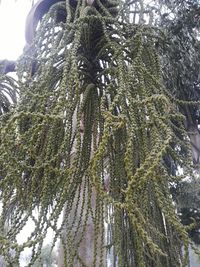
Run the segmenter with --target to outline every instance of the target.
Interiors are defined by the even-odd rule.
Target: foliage
[[[189,231],[189,235],[191,239],[196,245],[200,245],[200,235],[199,231],[200,227],[200,212],[199,208],[200,202],[200,193],[199,178],[195,178],[197,179],[192,179],[180,182],[173,187],[172,191],[173,197],[176,202],[177,206],[177,211],[180,217],[183,224],[188,226],[192,224],[193,224],[193,226]]]
[[[56,256],[54,252],[53,256],[51,250],[51,245],[48,245],[44,246],[41,250],[41,254],[40,259],[37,259],[35,263],[34,262],[33,267],[39,267],[43,266],[50,267],[54,267],[56,262]]]
[[[188,128],[191,124],[195,125],[200,122],[199,114],[200,104],[192,105],[186,105],[188,104],[183,102],[186,100],[195,101],[200,99],[200,79],[199,75],[200,71],[200,67],[198,63],[200,59],[199,26],[200,28],[199,15],[200,9],[198,1],[177,1],[176,5],[173,5],[173,9],[177,8],[176,17],[172,19],[166,13],[162,23],[162,27],[166,27],[167,35],[166,44],[164,48],[163,62],[165,79],[167,88],[171,91],[174,96],[181,100],[179,105],[182,113],[186,116],[187,126]]]
[[[19,256],[26,247],[32,247],[32,257],[28,266],[32,266],[39,256],[47,231],[50,227],[55,233],[54,244],[59,237],[65,246],[65,266],[74,266],[75,259],[83,266],[88,266],[80,256],[78,251],[84,236],[86,226],[89,220],[93,221],[95,237],[93,244],[93,265],[97,266],[97,254],[101,255],[99,265],[103,267],[104,251],[112,257],[113,266],[129,266],[133,267],[152,266],[157,267],[186,266],[189,240],[185,229],[180,222],[175,210],[170,192],[169,185],[177,181],[177,177],[172,175],[166,158],[173,159],[176,165],[184,166],[186,174],[191,174],[189,144],[184,125],[184,118],[177,108],[177,100],[164,86],[156,44],[164,39],[158,28],[143,23],[140,15],[138,25],[130,13],[138,1],[119,3],[109,0],[103,1],[97,0],[95,7],[85,5],[84,1],[79,0],[75,11],[68,2],[54,5],[41,24],[34,43],[20,58],[17,71],[19,88],[19,100],[14,110],[1,118],[0,137],[0,147],[1,151],[0,162],[1,169],[0,196],[3,206],[1,217],[0,246],[1,252],[9,264],[19,265]],[[17,245],[16,238],[26,224],[29,218],[35,223],[35,227],[25,243]],[[62,9],[67,11],[67,21],[58,25],[56,21],[56,11]],[[8,219],[12,226],[5,234],[4,227]],[[59,227],[58,222],[65,208],[63,223]],[[74,213],[74,207],[82,206],[80,214]],[[10,257],[9,248],[15,249],[15,255]],[[63,229],[68,239],[63,239]],[[121,7],[117,16],[117,4]],[[135,13],[137,16],[139,7],[137,4]],[[8,216],[8,209],[13,211]],[[184,151],[184,155],[180,153],[180,149]]]
[[[12,107],[12,105],[15,105],[17,101],[17,93],[18,89],[17,84],[13,78],[8,76],[4,76],[0,74],[0,116],[8,112]]]
[[[177,100],[177,107],[186,118],[184,123],[189,135],[192,148],[194,163],[199,164],[200,149],[200,135],[199,131],[200,117],[200,103],[196,100],[200,100],[200,67],[199,63],[200,57],[200,44],[199,33],[200,25],[199,14],[200,10],[199,1],[180,1],[164,1],[167,7],[164,14],[161,16],[160,25],[165,31],[166,39],[165,44],[162,44],[161,54],[164,78],[166,86],[170,92]],[[188,225],[193,222],[192,217],[196,222],[196,226],[188,232],[192,240],[197,244],[199,244],[199,231],[200,227],[199,220],[199,196],[200,190],[198,185],[200,180],[195,178],[184,181],[180,181],[173,185],[172,191],[175,202],[176,201],[181,220],[184,225]],[[168,165],[170,168],[177,169],[177,167],[172,160],[168,158]],[[199,165],[196,165],[197,172],[196,175],[199,176]]]

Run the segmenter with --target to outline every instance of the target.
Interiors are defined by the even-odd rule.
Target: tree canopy
[[[109,260],[113,266],[130,267],[165,267],[188,266],[188,247],[190,243],[188,232],[192,226],[185,228],[178,216],[173,198],[173,189],[188,179],[195,179],[199,174],[200,137],[198,127],[200,119],[199,97],[200,93],[199,82],[199,1],[174,1],[170,0],[150,1],[134,0],[129,1],[95,0],[91,6],[85,0],[78,0],[76,5],[67,0],[53,5],[37,26],[36,35],[32,43],[24,51],[16,65],[17,81],[2,71],[0,78],[0,199],[2,206],[0,221],[0,251],[6,262],[12,266],[20,266],[19,257],[26,247],[32,248],[32,256],[28,266],[32,266],[40,256],[48,228],[54,231],[52,249],[59,239],[61,243],[64,266],[106,266]],[[17,237],[30,219],[34,224],[34,228],[23,244],[17,244]],[[87,242],[90,249],[92,264],[89,264],[81,249]],[[92,226],[92,239],[89,230]],[[62,21],[58,18],[62,13]]]

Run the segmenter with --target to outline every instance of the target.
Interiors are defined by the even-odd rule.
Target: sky
[[[25,23],[26,17],[31,7],[32,1],[30,0],[1,0],[0,7],[0,60],[7,59],[12,60],[16,60],[22,53],[25,42],[24,31],[25,33]]]

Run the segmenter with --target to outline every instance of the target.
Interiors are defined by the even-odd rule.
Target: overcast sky
[[[31,7],[31,0],[1,0],[0,7],[0,59],[7,59],[14,60],[18,58],[22,53],[25,42],[24,34],[25,30],[25,23],[26,17]]]

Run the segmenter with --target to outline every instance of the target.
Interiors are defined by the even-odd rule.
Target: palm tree
[[[109,260],[113,266],[138,266],[157,267],[186,266],[188,258],[188,234],[177,216],[169,187],[179,179],[170,166],[184,166],[185,174],[192,173],[188,134],[184,127],[184,117],[177,98],[164,86],[161,62],[165,71],[167,64],[164,60],[159,61],[160,43],[163,39],[159,30],[154,24],[155,6],[146,5],[140,0],[121,2],[98,0],[91,4],[87,1],[68,1],[60,1],[48,9],[48,13],[43,16],[39,26],[34,21],[32,34],[37,34],[17,63],[17,71],[19,91],[18,105],[8,113],[8,120],[1,119],[0,144],[2,154],[0,158],[1,174],[0,188],[3,207],[1,217],[1,253],[10,265],[19,265],[19,256],[26,247],[32,247],[32,255],[29,266],[33,265],[41,253],[44,239],[49,228],[54,231],[53,248],[60,239],[60,266],[106,266]],[[35,227],[25,243],[18,245],[15,239],[29,220],[33,221]],[[8,219],[12,226],[4,235],[3,228]],[[9,248],[15,249],[15,254],[12,258],[8,254]]]

